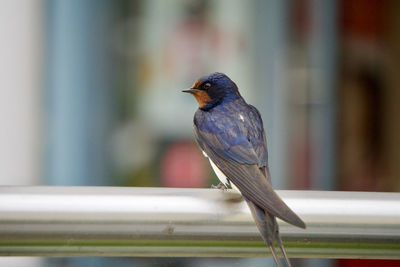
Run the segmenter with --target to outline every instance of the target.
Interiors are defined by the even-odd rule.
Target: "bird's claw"
[[[216,185],[211,185],[211,188],[216,189],[222,190],[223,191],[227,190],[227,188],[224,184],[220,182],[219,184],[215,186]]]

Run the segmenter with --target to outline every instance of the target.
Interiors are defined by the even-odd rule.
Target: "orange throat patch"
[[[200,92],[196,92],[192,93],[193,95],[196,99],[198,103],[200,108],[201,108],[208,104],[211,100],[207,92],[203,91],[198,91]]]

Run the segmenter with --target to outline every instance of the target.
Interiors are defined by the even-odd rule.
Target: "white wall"
[[[0,185],[38,184],[40,180],[39,174],[42,155],[40,151],[40,117],[43,91],[41,78],[43,68],[42,49],[44,41],[43,34],[44,3],[38,0],[34,1],[24,0],[0,0],[0,7],[0,136]]]

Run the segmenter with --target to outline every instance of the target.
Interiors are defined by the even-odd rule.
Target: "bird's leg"
[[[222,190],[223,191],[227,190],[227,188],[221,181],[217,186],[213,185],[211,185],[211,188],[216,189]]]

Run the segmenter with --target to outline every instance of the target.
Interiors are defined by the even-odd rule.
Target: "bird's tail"
[[[279,234],[279,227],[275,216],[272,215],[262,209],[252,202],[245,198],[246,201],[251,211],[253,217],[256,223],[256,225],[263,239],[269,248],[274,259],[278,267],[281,266],[274,246],[274,242],[276,242],[280,249],[285,261],[287,266],[291,267],[291,265]]]

